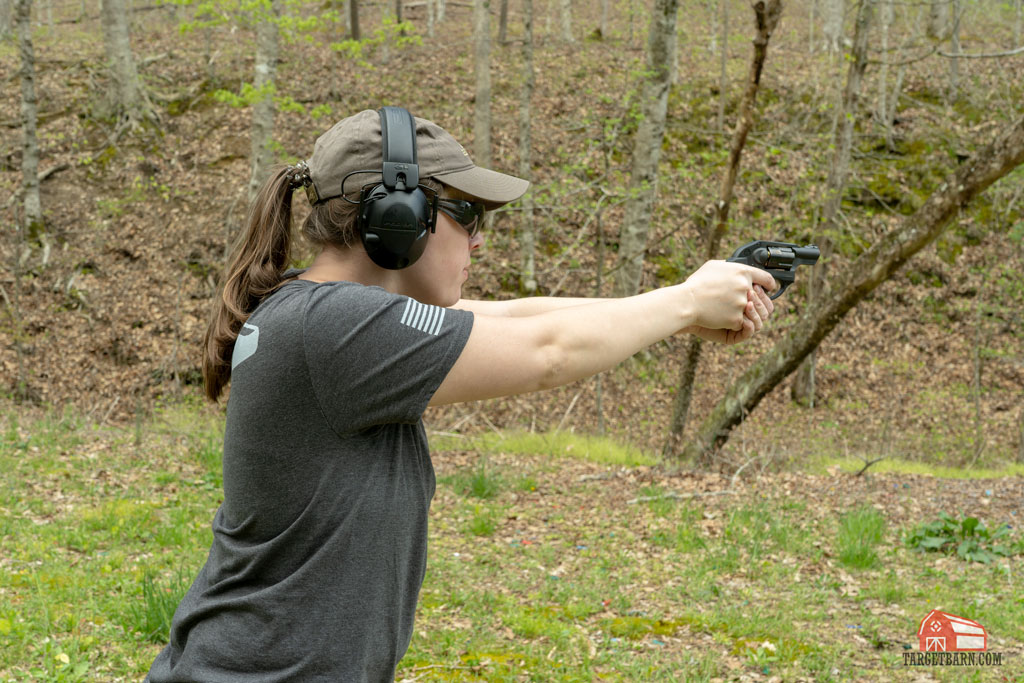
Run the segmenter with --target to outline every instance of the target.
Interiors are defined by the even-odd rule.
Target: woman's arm
[[[645,347],[685,329],[730,330],[749,337],[756,327],[749,317],[757,308],[752,300],[754,283],[771,288],[775,282],[767,272],[747,266],[710,261],[683,283],[633,296],[559,308],[523,317],[503,317],[480,314],[475,317],[472,332],[461,355],[431,400],[431,406],[518,394],[556,387],[607,370]]]
[[[493,301],[461,299],[451,308],[471,311],[475,314],[497,317],[524,317],[575,306],[592,304],[605,301],[609,299],[596,298],[549,297],[527,297],[511,300]]]

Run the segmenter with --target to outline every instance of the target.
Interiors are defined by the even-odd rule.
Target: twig
[[[560,431],[563,425],[569,416],[574,407],[578,400],[582,392],[582,388],[573,398],[569,406],[565,412],[557,426],[555,431]]]
[[[861,458],[865,465],[853,476],[857,477],[861,476],[866,470],[874,464],[886,459],[888,456],[881,456],[871,460]]]

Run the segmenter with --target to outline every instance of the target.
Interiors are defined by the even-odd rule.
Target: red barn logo
[[[987,632],[980,623],[937,610],[931,610],[921,622],[918,631],[920,651],[987,651]]]

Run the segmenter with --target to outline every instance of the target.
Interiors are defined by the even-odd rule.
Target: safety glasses
[[[468,233],[470,238],[475,237],[479,232],[483,214],[485,210],[483,204],[478,202],[470,202],[456,199],[440,198],[437,201],[438,210],[443,212],[455,221]]]

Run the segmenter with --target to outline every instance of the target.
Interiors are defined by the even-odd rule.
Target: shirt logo
[[[240,364],[253,355],[257,349],[259,337],[259,327],[244,322],[243,329],[251,330],[249,334],[243,335],[240,333],[236,340],[232,356],[232,362],[231,366],[232,372]]]
[[[445,314],[445,308],[424,304],[409,298],[405,308],[400,323],[431,335],[437,336],[441,328]]]

